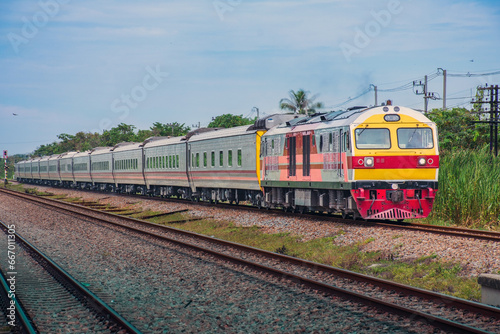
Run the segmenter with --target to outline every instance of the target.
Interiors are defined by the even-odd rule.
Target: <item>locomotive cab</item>
[[[353,153],[352,157],[353,185],[351,192],[361,217],[369,219],[393,219],[422,218],[427,216],[431,211],[438,184],[437,182],[439,163],[437,133],[435,124],[428,119],[423,114],[411,109],[394,106],[385,106],[371,109],[358,118],[351,126],[353,137]]]

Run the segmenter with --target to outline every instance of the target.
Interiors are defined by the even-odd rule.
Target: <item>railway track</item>
[[[448,331],[470,333],[500,332],[500,309],[481,304],[395,283],[340,269],[253,248],[159,225],[127,217],[123,217],[68,203],[14,193],[9,191],[11,195],[34,201],[42,205],[49,205],[58,210],[70,211],[74,214],[110,224],[163,240],[222,258],[227,261],[242,265],[330,294],[356,300],[382,310],[401,315],[409,319],[418,320]],[[257,255],[257,260],[252,256],[250,261],[248,254]]]
[[[370,221],[347,219],[322,213],[304,213],[299,215],[303,217],[312,219],[350,224],[356,224],[368,226],[377,226],[394,229],[418,231],[448,236],[461,237],[491,241],[500,241],[500,232],[462,228],[458,227],[432,225],[407,222],[397,222],[370,220]],[[216,205],[221,208],[233,210],[243,210],[257,212],[267,212],[274,215],[295,217],[299,213],[285,212],[279,209],[272,209],[260,208],[248,205],[240,205],[224,203],[216,203],[192,201],[181,199],[171,198],[167,199],[156,197],[147,197],[148,199],[160,201],[166,201],[185,204],[207,206]],[[136,195],[125,195],[128,197],[144,199],[144,196]],[[84,192],[89,190],[80,190]]]
[[[9,327],[12,332],[29,333],[87,332],[98,333],[140,333],[136,328],[90,291],[81,283],[72,278],[69,274],[25,239],[16,233],[13,226],[0,222],[0,228],[4,234],[10,236],[0,238],[0,246],[2,250],[9,250],[2,259],[2,271],[0,279],[2,287],[2,299],[10,305],[15,305],[7,318]]]

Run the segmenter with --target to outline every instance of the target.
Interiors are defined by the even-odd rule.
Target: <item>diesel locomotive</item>
[[[245,201],[257,206],[301,212],[310,211],[337,213],[355,218],[400,220],[426,217],[430,213],[438,187],[439,154],[436,125],[420,112],[406,107],[387,105],[368,108],[356,107],[345,110],[300,117],[292,114],[278,114],[259,119],[253,125],[224,129],[198,129],[182,137],[152,137],[141,143],[121,143],[113,147],[102,147],[84,152],[72,152],[18,162],[15,168],[17,180],[21,182],[94,190],[167,197],[175,196],[194,200],[239,202]]]

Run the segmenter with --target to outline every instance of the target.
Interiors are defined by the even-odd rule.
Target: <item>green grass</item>
[[[433,210],[429,218],[424,221],[432,224],[443,225],[456,225],[471,228],[481,228],[495,230],[500,230],[500,157],[494,157],[489,152],[489,148],[485,147],[481,150],[474,151],[466,150],[459,150],[451,152],[444,152],[440,157],[439,186]]]

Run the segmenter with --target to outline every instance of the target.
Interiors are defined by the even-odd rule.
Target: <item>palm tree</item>
[[[280,100],[280,108],[286,110],[292,111],[297,114],[311,114],[315,113],[317,108],[323,108],[324,104],[321,102],[314,102],[317,96],[317,94],[309,98],[308,96],[309,92],[301,89],[296,92],[290,89],[289,94],[290,98],[284,98]]]

